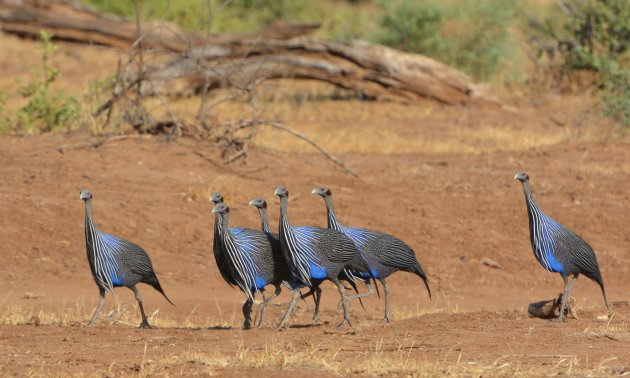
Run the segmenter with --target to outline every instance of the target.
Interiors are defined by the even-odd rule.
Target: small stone
[[[495,260],[491,259],[487,257],[485,257],[480,260],[480,261],[482,264],[496,269],[500,269],[502,268],[500,264]]]

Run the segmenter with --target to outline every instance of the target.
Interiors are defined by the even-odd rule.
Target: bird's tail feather
[[[377,297],[379,299],[381,299],[380,295],[380,291],[377,284],[376,279],[366,260],[362,257],[361,258],[361,259],[363,263],[365,271],[369,272],[370,277],[368,279],[368,283],[371,279],[376,289]]]
[[[593,277],[592,279],[598,283],[601,289],[605,303],[606,306],[609,311],[610,309],[609,305],[608,303],[606,294],[603,280],[600,273],[600,275]]]
[[[161,286],[160,282],[155,274],[153,274],[153,276],[146,281],[145,282],[149,284],[153,287],[165,297],[165,298],[171,305],[175,306],[175,305],[168,297]]]
[[[419,264],[416,264],[415,268],[413,272],[420,277],[423,281],[428,292],[430,299],[432,299],[432,294],[429,285],[427,276]]]
[[[601,274],[598,268],[596,271],[592,271],[588,272],[586,271],[580,272],[590,279],[596,282],[600,286],[605,303],[606,306],[609,311],[610,309],[605,290],[605,286]]]

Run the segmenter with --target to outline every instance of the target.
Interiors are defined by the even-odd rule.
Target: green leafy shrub
[[[630,49],[630,2],[626,0],[574,0],[564,2],[568,16],[563,24],[564,34],[566,41],[559,41],[558,45],[567,65],[574,69],[587,69],[602,72],[616,69],[615,65],[619,62],[620,58]]]
[[[5,106],[7,96],[4,92],[0,91],[0,134],[2,134],[8,131],[10,123],[10,120],[8,114],[7,115],[6,104]]]
[[[316,2],[308,0],[241,0],[235,1],[213,0],[206,1],[198,0],[175,1],[171,0],[137,0],[140,11],[140,19],[146,21],[156,21],[163,20],[173,22],[187,29],[212,32],[213,33],[236,32],[247,32],[257,30],[273,21],[280,19],[285,19],[293,21],[314,21],[322,17],[322,13]],[[86,0],[89,4],[101,10],[118,15],[135,18],[135,1]]]
[[[512,22],[515,7],[514,3],[498,0],[461,1],[443,0],[408,1],[404,0],[383,0],[379,3],[381,8],[381,27],[371,39],[376,42],[407,51],[424,54],[463,70],[478,79],[487,79],[501,69],[504,60],[509,53],[510,34],[508,29]]]
[[[601,98],[605,114],[619,121],[626,126],[630,126],[630,0],[566,0],[559,3],[562,9],[552,18],[548,18],[542,22],[532,23],[534,32],[541,34],[552,41],[561,58],[563,72],[572,73],[586,71],[594,73],[595,83],[601,91]]]
[[[29,132],[34,130],[42,132],[47,132],[61,128],[67,128],[79,118],[79,103],[75,98],[65,95],[61,92],[52,92],[50,88],[51,84],[60,77],[59,70],[54,67],[51,61],[51,56],[56,47],[51,41],[50,35],[43,31],[39,33],[43,43],[43,55],[42,66],[35,69],[36,80],[25,85],[19,89],[20,94],[28,100],[27,104],[18,110],[17,119],[18,128]]]
[[[626,70],[620,70],[613,74],[609,74],[604,80],[604,89],[602,92],[601,97],[604,107],[604,112],[607,116],[616,120],[627,128],[630,128],[630,73]]]

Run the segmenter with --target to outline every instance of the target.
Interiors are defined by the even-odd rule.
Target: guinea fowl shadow
[[[325,324],[317,323],[311,323],[309,324],[296,324],[288,325],[284,327],[279,327],[281,328],[275,327],[275,330],[276,329],[280,331],[282,330],[289,329],[307,329],[321,327]],[[270,327],[270,328],[274,328],[274,327]]]

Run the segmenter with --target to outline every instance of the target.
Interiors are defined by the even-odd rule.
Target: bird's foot
[[[94,322],[92,321],[88,321],[86,325],[88,327],[92,327]]]
[[[558,317],[553,319],[550,321],[557,323],[562,323],[566,322],[566,317],[562,316],[560,316]]]
[[[349,319],[350,318],[344,317],[344,320],[336,327],[339,329],[346,327],[346,326],[351,327],[352,327],[352,325]]]
[[[249,321],[245,321],[243,325],[242,324],[242,329],[247,330],[251,329],[251,325]]]
[[[145,329],[151,329],[152,327],[148,322],[147,320],[144,320],[139,326],[138,328]]]
[[[320,322],[318,315],[314,315],[312,319],[314,323],[315,323],[319,324]]]
[[[382,321],[380,322],[383,324],[387,324],[389,323],[389,319],[388,317],[384,317]]]

